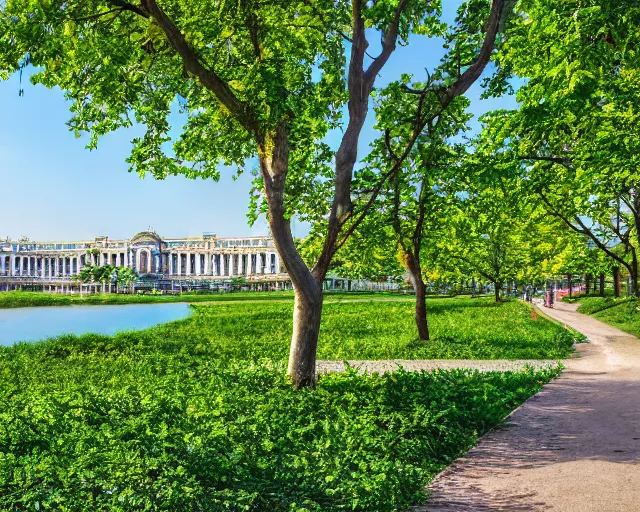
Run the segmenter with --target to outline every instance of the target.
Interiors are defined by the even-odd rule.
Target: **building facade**
[[[155,278],[173,281],[222,281],[241,277],[249,281],[286,281],[288,277],[270,237],[219,238],[215,235],[205,233],[202,237],[186,238],[163,238],[153,231],[144,231],[127,240],[111,240],[105,236],[97,237],[93,240],[74,242],[37,242],[23,238],[17,241],[0,238],[0,281],[16,283],[29,281],[65,283],[74,281],[73,277],[86,265],[109,265],[132,268],[141,278]]]

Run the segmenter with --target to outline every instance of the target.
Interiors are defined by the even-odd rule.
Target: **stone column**
[[[43,257],[41,259],[41,269],[40,267],[41,277],[44,279],[46,279],[46,259],[47,258]]]
[[[173,253],[169,253],[168,256],[168,270],[169,276],[172,276],[173,274]]]
[[[205,253],[204,256],[204,275],[206,276],[210,275],[210,262],[211,256],[209,253]]]
[[[55,258],[54,276],[55,277],[57,277],[59,273],[59,258],[57,255]]]
[[[5,257],[4,255],[0,255],[0,274],[4,275],[5,273]]]
[[[200,274],[201,276],[201,254],[197,252],[194,257],[195,259],[195,274],[199,276]]]

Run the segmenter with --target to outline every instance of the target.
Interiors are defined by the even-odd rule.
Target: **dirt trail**
[[[517,511],[591,512],[640,512],[640,340],[588,316],[577,313],[575,304],[557,303],[555,309],[542,308],[543,313],[571,327],[587,336],[590,343],[578,345],[576,356],[565,362],[566,369],[561,376],[511,414],[505,428],[494,430],[482,439],[479,444],[437,477],[430,487],[431,496],[428,504],[413,509],[420,512]]]

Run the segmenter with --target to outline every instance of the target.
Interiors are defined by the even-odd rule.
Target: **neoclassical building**
[[[140,276],[173,281],[218,281],[241,277],[249,281],[281,281],[289,279],[281,263],[271,237],[218,238],[215,234],[204,233],[202,237],[178,238],[162,238],[153,231],[144,231],[127,240],[111,240],[104,235],[88,241],[68,242],[43,242],[31,241],[25,238],[15,241],[0,238],[0,281],[22,282],[26,280],[48,282],[71,282],[74,275],[87,264],[100,265],[109,264],[118,267],[125,266],[134,269]]]

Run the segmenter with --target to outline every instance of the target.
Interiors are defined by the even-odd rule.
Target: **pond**
[[[191,311],[187,303],[167,303],[159,304],[110,305],[82,306],[39,307],[0,309],[0,345],[9,346],[19,341],[35,341],[64,334],[76,334],[95,333],[111,335],[119,331],[144,329],[154,325],[184,318],[190,315]]]

